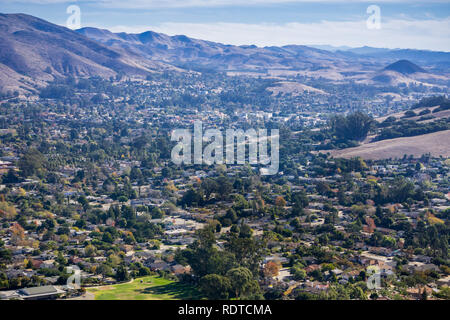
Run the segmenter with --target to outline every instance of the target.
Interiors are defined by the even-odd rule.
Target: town
[[[379,117],[418,108],[431,108],[430,115],[447,114],[448,102],[445,97],[439,104],[425,99],[431,92],[418,91],[413,99],[392,101],[380,100],[379,92],[373,92],[370,99],[355,88],[350,100],[345,97],[351,90],[341,90],[336,84],[334,97],[307,91],[300,95],[272,94],[273,81],[262,78],[193,72],[181,74],[167,72],[139,81],[124,77],[110,78],[69,79],[52,83],[33,99],[13,92],[2,98],[0,112],[0,224],[0,299],[74,299],[107,298],[107,286],[163,282],[180,289],[172,298],[305,300],[310,299],[449,299],[450,264],[448,258],[450,191],[450,158],[426,153],[419,157],[406,154],[388,159],[363,159],[359,157],[334,157],[330,149],[353,147],[356,140],[374,137],[382,140],[391,126],[404,136],[415,135],[403,132],[404,120],[374,121]],[[279,171],[272,175],[260,175],[261,164],[178,164],[171,162],[171,150],[177,143],[170,138],[173,129],[191,129],[196,121],[202,121],[205,129],[279,129]],[[333,122],[333,115],[340,111],[334,102],[342,94],[348,116]],[[448,120],[439,116],[440,126],[429,129],[426,118],[418,125],[431,131],[448,130]],[[80,286],[70,285],[68,267],[79,267]],[[347,122],[364,123],[363,132],[349,132],[343,125]],[[361,115],[351,108],[359,104],[368,114]],[[159,291],[142,289],[141,295],[152,294],[158,297]]]

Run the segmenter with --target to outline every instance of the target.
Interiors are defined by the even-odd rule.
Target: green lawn
[[[169,300],[192,299],[200,299],[199,292],[194,287],[171,280],[164,279],[158,276],[149,276],[135,279],[131,283],[127,283],[107,286],[94,288],[87,288],[87,291],[94,294],[96,300]]]

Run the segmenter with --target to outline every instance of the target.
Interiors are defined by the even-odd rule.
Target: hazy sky
[[[71,1],[59,0],[0,0],[0,13],[27,13],[64,26],[69,15],[66,10],[69,5],[79,5],[81,12],[81,27],[91,26],[105,28],[115,32],[141,32],[149,30],[166,33],[170,35],[183,34],[197,38],[231,44],[255,44],[259,46],[295,44],[314,45],[322,44],[357,47],[366,45],[377,47],[400,48],[411,48],[450,51],[450,0],[416,1],[412,0],[352,1],[330,0],[190,0],[131,0],[127,1],[109,0],[94,1],[86,0]],[[368,29],[366,22],[370,15],[366,10],[371,4],[380,7],[381,19],[380,29]]]

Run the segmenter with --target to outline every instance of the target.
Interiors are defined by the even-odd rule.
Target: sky
[[[68,1],[64,0],[0,0],[0,13],[27,13],[60,25],[67,26],[67,20],[71,14],[66,12],[69,6],[75,5],[80,8],[80,26],[102,28],[117,32],[139,33],[150,30],[171,35],[183,34],[195,38],[237,45],[278,46],[292,44],[346,46],[355,47],[368,46],[384,48],[409,48],[442,51],[450,51],[450,0],[432,0],[426,1],[404,0],[380,0],[376,1],[354,0],[347,1],[337,0],[130,0],[126,1],[110,0],[93,1],[89,0]],[[372,5],[377,6],[378,10],[367,10]]]

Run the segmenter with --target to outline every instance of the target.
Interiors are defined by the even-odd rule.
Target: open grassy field
[[[198,292],[194,287],[170,280],[162,278],[158,276],[148,276],[146,277],[138,278],[129,283],[91,288],[87,288],[87,292],[93,294],[95,300],[169,300],[192,299],[200,299],[201,297]]]
[[[350,158],[359,156],[365,159],[370,159],[374,160],[392,158],[402,158],[404,154],[411,155],[415,157],[420,157],[422,154],[429,153],[433,156],[440,157],[438,156],[450,157],[450,130],[447,130],[418,136],[398,138],[379,141],[371,143],[363,144],[361,146],[339,150],[333,150],[330,152],[332,156],[337,157]]]
[[[305,85],[297,82],[285,81],[281,81],[275,84],[275,86],[267,88],[268,91],[271,91],[273,96],[275,96],[279,94],[280,93],[284,94],[289,93],[293,95],[294,96],[299,95],[305,92],[309,92],[327,95],[325,91]]]

